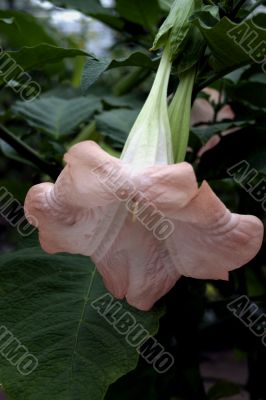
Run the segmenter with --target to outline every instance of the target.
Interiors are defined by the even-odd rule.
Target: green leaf
[[[131,93],[131,94],[120,96],[116,96],[111,94],[103,96],[101,100],[105,103],[104,104],[111,108],[123,108],[136,109],[140,109],[143,105],[143,100]]]
[[[97,19],[115,29],[121,30],[124,25],[123,21],[113,12],[113,9],[104,7],[101,4],[98,0],[51,0],[51,2],[58,6],[63,7],[71,8],[80,11]]]
[[[82,84],[81,84],[83,93],[86,93],[91,85],[96,82],[105,71],[115,68],[127,66],[132,66],[143,67],[149,69],[155,69],[158,64],[157,61],[153,61],[146,53],[140,52],[136,52],[123,59],[118,60],[106,58],[99,59],[93,56],[89,56],[83,72]]]
[[[201,32],[208,44],[212,53],[212,57],[210,60],[211,65],[215,71],[223,72],[226,73],[245,65],[252,63],[257,63],[265,61],[265,51],[266,31],[264,27],[266,23],[266,14],[261,14],[253,18],[253,20],[247,20],[237,24],[225,17],[217,23],[213,17],[207,16],[205,12],[198,18],[194,22]]]
[[[195,66],[198,61],[199,61],[200,57],[204,52],[205,46],[206,46],[204,38],[200,35],[199,35],[196,27],[192,27],[189,32],[188,35],[188,39],[186,44],[183,50],[182,55],[180,60],[177,60],[177,68],[178,74],[182,73],[188,70],[194,66]]]
[[[25,118],[30,125],[43,130],[57,139],[62,136],[72,133],[75,128],[79,126],[81,122],[89,120],[95,112],[101,109],[101,102],[96,96],[91,96],[86,98],[83,97],[79,97],[71,99],[64,99],[56,97],[46,97],[29,102],[17,102],[12,109],[15,114]]]
[[[58,45],[52,34],[49,33],[41,22],[40,18],[36,18],[28,13],[20,12],[21,11],[5,10],[7,11],[0,10],[0,19],[6,23],[1,24],[1,35],[8,40],[8,45],[17,48],[24,46],[34,46],[40,43],[45,43],[53,45]]]
[[[232,86],[233,87],[228,86],[228,93],[233,100],[240,103],[244,104],[252,109],[266,112],[266,84],[261,81],[247,81],[243,80],[236,85]]]
[[[98,130],[105,135],[110,138],[118,142],[119,143],[124,144],[131,129],[137,117],[139,110],[120,109],[116,109],[111,111],[107,111],[97,116],[96,117],[97,130]]]
[[[124,0],[116,0],[116,8],[118,12],[122,17],[131,22],[141,25],[146,28],[153,30],[156,28],[156,24],[159,22],[160,16],[160,8],[157,0],[149,1],[151,0],[136,0],[132,1]]]
[[[68,255],[47,255],[38,248],[33,247],[1,256],[0,264],[1,281],[0,286],[0,300],[1,326],[5,326],[38,360],[38,367],[28,376],[20,374],[14,365],[1,356],[0,379],[9,400],[50,400],[102,400],[110,384],[136,367],[138,356],[136,349],[128,345],[124,336],[120,335],[109,323],[92,308],[91,303],[106,293],[102,280],[88,257]],[[140,312],[121,301],[121,314],[127,310],[135,317],[136,321],[142,325],[153,335],[158,330],[159,312]]]
[[[8,158],[22,163],[28,165],[32,167],[34,167],[34,164],[27,160],[27,159],[20,156],[19,155],[11,146],[7,144],[4,140],[0,139],[0,149],[4,156]]]
[[[206,42],[203,36],[199,32],[196,26],[191,26],[187,36],[186,42],[181,55],[180,54],[180,59],[177,60],[178,70],[179,74],[193,67],[199,60],[204,53],[206,46]],[[219,14],[219,8],[216,6],[211,6],[203,6],[200,12],[197,11],[191,16],[190,21],[192,21],[199,15],[206,14],[212,18],[216,18]]]
[[[241,128],[256,124],[255,123],[255,121],[247,121],[243,120],[245,121],[235,121],[221,122],[207,125],[203,126],[193,127],[192,126],[191,131],[201,140],[202,144],[206,144],[208,141],[213,135],[221,133],[234,128]]]
[[[213,386],[212,386],[208,393],[208,399],[211,400],[216,400],[223,399],[227,397],[233,396],[240,393],[240,389],[238,385],[231,382],[225,381],[220,381]]]
[[[5,73],[9,81],[18,77],[18,75],[22,73],[20,68],[25,71],[30,71],[36,69],[42,69],[45,65],[53,63],[57,63],[65,58],[88,55],[88,53],[78,49],[68,49],[54,46],[46,44],[41,44],[34,47],[24,47],[17,51],[13,51],[5,52],[0,56],[0,66],[2,73],[1,72],[0,82],[4,82]],[[10,67],[13,66],[13,69]],[[17,64],[17,68],[15,67]]]
[[[173,59],[179,55],[183,48],[189,31],[191,26],[189,18],[199,5],[199,0],[175,0],[171,8],[170,12],[168,16],[162,25],[158,33],[155,38],[152,50],[155,50],[165,46],[169,37],[170,45],[170,50],[171,58]]]

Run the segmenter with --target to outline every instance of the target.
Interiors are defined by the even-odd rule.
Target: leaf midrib
[[[94,267],[90,277],[89,284],[84,303],[82,308],[80,317],[76,332],[74,344],[73,351],[71,359],[70,381],[69,384],[69,396],[70,400],[72,400],[71,396],[72,390],[71,390],[73,382],[74,368],[74,362],[77,351],[77,348],[78,344],[81,325],[83,321],[86,310],[90,297],[91,292],[95,278],[96,274],[96,267]]]

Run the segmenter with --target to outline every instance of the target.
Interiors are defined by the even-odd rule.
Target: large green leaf
[[[100,2],[101,1],[95,0],[51,0],[51,2],[58,6],[63,7],[72,8],[80,11],[95,18],[112,27],[119,30],[123,28],[124,24],[122,20],[116,15],[115,15],[113,10],[109,8],[103,7]]]
[[[41,129],[57,138],[63,135],[71,133],[81,122],[89,120],[96,111],[101,109],[101,103],[99,99],[93,95],[89,97],[79,97],[71,99],[64,99],[56,97],[46,97],[29,102],[17,102],[12,109],[14,113],[26,119],[30,125]]]
[[[6,327],[38,360],[38,366],[29,376],[21,375],[15,367],[1,356],[0,371],[0,380],[9,400],[91,400],[102,400],[110,384],[137,366],[138,354],[136,349],[128,345],[124,336],[120,335],[111,325],[92,308],[91,303],[106,293],[102,281],[88,257],[64,255],[49,256],[37,248],[30,248],[1,256],[0,271],[1,277],[0,290],[1,294],[0,301],[1,325]],[[135,319],[153,335],[158,329],[159,312],[141,312],[129,306],[124,302],[120,302],[122,307],[121,312],[129,311]]]
[[[64,58],[80,56],[88,56],[88,53],[78,49],[68,49],[54,46],[46,44],[41,44],[34,47],[24,47],[17,51],[4,52],[0,59],[0,66],[2,73],[1,72],[0,83],[4,82],[3,81],[5,76],[4,71],[8,72],[7,76],[9,80],[16,79],[18,75],[22,73],[20,69],[15,68],[16,65],[26,72],[35,69],[42,69],[45,65],[58,62],[64,59]],[[10,67],[13,66],[13,69]]]
[[[124,0],[116,0],[116,7],[118,12],[121,16],[129,21],[142,25],[146,28],[153,30],[156,26],[160,18],[160,8],[157,0],[149,1],[151,0],[136,0],[132,1]]]
[[[212,66],[216,71],[220,71],[226,73],[245,65],[252,63],[265,61],[265,50],[266,32],[265,28],[266,20],[266,14],[261,14],[251,20],[247,20],[238,24],[234,23],[226,17],[223,18],[217,23],[216,19],[205,13],[201,13],[200,16],[193,21],[200,30],[207,42],[212,52],[213,57],[210,61]]]
[[[82,89],[85,94],[91,85],[106,71],[111,69],[120,67],[129,66],[141,67],[149,69],[155,69],[158,63],[150,58],[148,54],[141,52],[136,52],[125,58],[119,60],[104,58],[99,59],[93,56],[89,56],[86,64],[84,70],[82,81]]]
[[[1,35],[8,40],[8,45],[13,47],[32,46],[39,45],[37,44],[44,42],[53,45],[58,45],[52,34],[49,33],[41,22],[41,20],[36,18],[30,14],[18,11],[10,10],[4,11],[0,9],[0,17],[2,21],[6,21],[6,23],[1,25]],[[7,21],[14,21],[8,24]]]

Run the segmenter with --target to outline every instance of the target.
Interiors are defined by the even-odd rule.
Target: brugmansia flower
[[[25,204],[26,214],[37,217],[41,246],[49,253],[63,252],[76,253],[91,256],[103,278],[107,289],[117,298],[126,298],[130,304],[141,310],[149,310],[158,299],[170,290],[182,275],[202,279],[228,279],[228,272],[243,265],[255,256],[261,245],[263,233],[263,225],[256,217],[232,214],[217,197],[205,181],[199,189],[192,166],[185,162],[173,163],[174,159],[170,126],[167,105],[167,88],[171,65],[166,48],[152,90],[129,136],[120,160],[113,157],[105,152],[94,142],[86,141],[72,147],[65,156],[66,165],[55,184],[45,183],[33,187],[28,193]],[[187,129],[192,86],[190,79],[194,80],[194,72],[189,79],[186,73],[177,94],[182,98],[174,101],[180,104],[188,104],[183,121],[187,130],[178,134],[188,136]],[[178,123],[172,108],[170,118],[173,123]],[[183,147],[187,141],[182,138]]]

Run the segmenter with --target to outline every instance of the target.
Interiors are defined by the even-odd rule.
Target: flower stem
[[[196,68],[192,68],[180,75],[180,81],[177,90],[169,108],[169,113],[170,123],[172,134],[173,149],[174,155],[174,160],[176,163],[184,161],[186,153],[188,143],[190,128],[190,124],[191,104],[192,94],[196,72]]]

